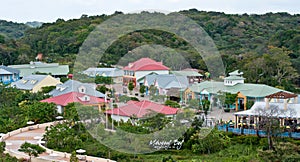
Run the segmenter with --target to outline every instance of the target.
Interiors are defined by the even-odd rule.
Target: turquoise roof
[[[20,77],[28,76],[34,74],[38,72],[40,73],[44,73],[54,75],[67,75],[69,72],[69,66],[67,65],[60,65],[57,63],[49,63],[51,64],[40,62],[31,62],[30,64],[14,65],[10,65],[7,67],[13,67],[11,68],[18,69],[20,72]]]
[[[216,94],[219,92],[226,92],[234,94],[240,92],[244,95],[248,97],[264,97],[268,95],[273,94],[284,90],[280,89],[263,84],[240,83],[237,84],[232,86],[225,86],[223,82],[207,81],[205,81],[200,83],[194,84],[189,87],[193,92],[200,93],[205,90],[210,93],[212,94]]]

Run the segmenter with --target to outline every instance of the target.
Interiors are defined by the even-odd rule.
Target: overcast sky
[[[300,0],[1,0],[0,7],[0,19],[17,22],[37,21],[46,22],[53,22],[60,18],[67,20],[69,19],[78,18],[83,14],[92,15],[111,14],[117,11],[121,11],[125,13],[143,10],[150,10],[179,11],[194,8],[205,11],[216,11],[228,13],[236,13],[240,14],[245,13],[251,14],[252,13],[261,14],[269,12],[287,12],[293,14],[300,14]]]

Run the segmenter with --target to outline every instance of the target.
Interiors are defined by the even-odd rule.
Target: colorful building
[[[66,77],[69,72],[69,66],[67,65],[60,65],[57,63],[53,63],[35,62],[30,62],[30,64],[12,65],[7,66],[16,69],[20,71],[20,76],[21,78],[27,76],[35,74],[39,74],[50,75],[54,77]]]
[[[74,80],[69,80],[64,83],[63,83],[56,85],[56,88],[49,92],[49,95],[53,96],[57,96],[65,94],[71,92],[77,92],[86,94],[91,96],[95,96],[101,98],[105,98],[106,96],[106,95],[96,90],[96,84],[86,83],[82,83],[78,81]]]
[[[94,96],[88,95],[84,93],[74,92],[70,92],[68,93],[67,93],[53,97],[39,101],[41,102],[54,103],[57,105],[57,109],[58,113],[63,113],[64,111],[64,107],[68,105],[70,103],[80,103],[84,105],[91,106],[97,106],[100,111],[102,105],[103,107],[109,100],[104,99],[106,98],[99,98]]]
[[[31,75],[27,76],[22,78],[22,79],[12,83],[11,84],[10,86],[22,90],[27,90],[31,92],[35,93],[42,90],[42,87],[52,86],[56,86],[56,85],[61,83],[60,80],[49,75]]]
[[[123,68],[124,72],[123,81],[123,85],[127,86],[129,82],[133,82],[135,86],[140,82],[143,83],[143,79],[146,75],[153,74],[169,74],[169,68],[165,66],[164,66],[162,62],[157,62],[149,58],[142,58],[134,62],[127,64],[129,65]]]
[[[121,121],[127,122],[128,120],[135,119],[140,119],[146,116],[146,115],[154,112],[155,113],[159,113],[163,114],[167,117],[175,117],[179,109],[178,108],[174,108],[156,103],[150,101],[144,100],[142,101],[129,101],[128,100],[127,105],[117,108],[111,109],[112,110],[107,110],[105,113],[111,116],[112,119],[116,121]]]
[[[253,128],[255,129],[264,126],[264,118],[266,117],[270,118],[271,117],[278,121],[281,127],[286,127],[291,129],[296,126],[298,130],[300,129],[299,125],[300,121],[300,108],[299,110],[300,105],[298,99],[299,96],[295,94],[283,91],[281,91],[276,93],[265,96],[264,101],[256,102],[251,108],[251,109],[235,113],[235,127],[238,128],[238,127]]]
[[[182,102],[188,104],[189,100],[194,99],[198,99],[200,101],[205,99],[210,101],[211,104],[219,105],[222,104],[218,96],[223,94],[226,92],[233,94],[237,94],[236,104],[232,105],[231,109],[232,108],[236,110],[236,111],[241,110],[246,110],[248,101],[252,101],[255,102],[259,101],[263,101],[266,96],[282,91],[281,89],[280,89],[263,84],[244,83],[245,78],[241,77],[243,73],[237,72],[239,71],[235,71],[231,73],[230,72],[228,77],[225,77],[223,82],[211,81],[205,81],[200,83],[194,84],[190,86],[182,92]]]
[[[1,65],[3,66],[0,66],[0,83],[6,84],[10,84],[11,83],[19,80],[19,77],[20,71],[16,69],[9,67],[5,66]]]
[[[191,84],[196,83],[200,83],[202,81],[203,75],[194,70],[186,69],[187,70],[175,71],[171,71],[170,73],[175,75],[178,76],[183,76],[187,78],[188,79],[188,83]]]
[[[149,95],[149,90],[151,86],[155,87],[157,90],[156,95],[166,95],[169,90],[173,88],[182,89],[183,89],[187,88],[189,84],[188,82],[188,78],[185,76],[177,76],[173,74],[165,74],[157,75],[151,74],[153,75],[149,75],[145,76],[144,80],[144,84],[146,87],[146,95]]]

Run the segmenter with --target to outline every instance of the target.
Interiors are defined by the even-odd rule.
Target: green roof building
[[[67,65],[60,65],[57,63],[51,63],[35,62],[30,62],[30,64],[12,65],[7,66],[16,69],[20,71],[20,76],[21,78],[27,76],[34,74],[48,74],[53,76],[54,77],[58,77],[67,76],[67,75],[69,72],[69,66]]]
[[[205,99],[210,100],[212,104],[217,104],[221,105],[220,101],[217,96],[225,92],[238,95],[236,100],[236,104],[231,106],[237,110],[247,110],[247,101],[264,101],[265,96],[279,92],[284,91],[284,90],[269,86],[264,84],[260,84],[244,83],[245,78],[242,77],[242,72],[235,71],[229,74],[229,76],[224,78],[224,82],[206,81],[189,86],[183,93],[183,100],[186,104],[191,99],[199,99],[199,101]]]

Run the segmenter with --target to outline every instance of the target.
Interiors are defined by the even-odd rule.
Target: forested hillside
[[[15,39],[19,38],[23,36],[25,31],[30,28],[28,27],[30,26],[21,23],[17,23],[9,21],[1,20],[0,21],[0,35],[1,35],[7,38],[8,39]]]
[[[264,83],[274,86],[279,86],[287,90],[296,91],[290,83],[299,84],[300,64],[300,15],[291,15],[287,13],[269,13],[262,15],[233,15],[215,12],[205,12],[192,9],[180,12],[192,19],[204,28],[214,41],[222,56],[227,72],[237,69],[243,70],[248,82]],[[75,19],[66,21],[59,19],[54,23],[45,23],[41,27],[28,29],[23,37],[14,41],[1,41],[0,35],[0,59],[4,64],[25,63],[33,59],[37,53],[43,53],[45,57],[45,61],[52,62],[59,62],[72,65],[80,46],[91,31],[99,24],[114,15],[123,13],[117,12],[112,15],[88,16],[84,15],[79,19]],[[185,42],[172,34],[160,31],[152,30],[146,30],[129,34],[123,37],[113,44],[107,51],[105,62],[112,64],[117,63],[120,57],[124,56],[127,52],[142,45],[151,43],[164,45],[171,48],[175,48],[184,51],[188,53],[189,61],[192,67],[206,70],[206,67],[198,54]]]

